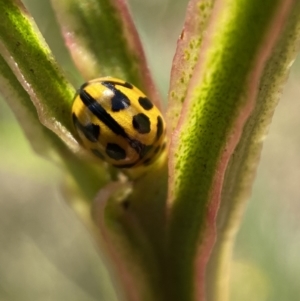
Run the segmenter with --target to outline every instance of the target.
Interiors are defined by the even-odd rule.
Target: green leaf
[[[216,217],[221,200],[221,194],[228,163],[240,141],[244,140],[252,151],[256,146],[256,141],[250,141],[242,135],[244,127],[251,117],[259,102],[258,91],[264,88],[262,80],[268,60],[274,55],[273,50],[282,34],[280,30],[293,15],[294,29],[299,19],[292,12],[298,7],[296,1],[258,1],[231,0],[215,2],[202,45],[202,50],[190,80],[178,123],[172,134],[170,148],[169,172],[170,172],[168,205],[171,209],[169,220],[169,249],[172,283],[176,283],[174,295],[175,300],[204,300],[205,292],[205,273],[208,259],[216,237],[215,225]],[[288,55],[290,56],[284,63],[284,70],[287,70],[295,54],[282,48],[281,59]],[[247,192],[252,185],[253,166],[250,170],[243,170],[242,178],[248,181]],[[264,134],[268,123],[254,123],[254,118],[252,131],[256,130]],[[281,80],[286,77],[274,63],[273,70]],[[270,103],[270,98],[259,99],[274,110],[274,102]],[[274,89],[280,89],[282,81],[277,81]],[[179,71],[173,80],[174,82],[182,76]],[[293,32],[291,28],[284,33],[286,37]],[[195,1],[194,14],[199,13]],[[171,93],[171,100],[177,101],[173,96],[176,90]],[[298,40],[293,40],[294,48]],[[181,87],[178,95],[182,95]],[[270,71],[266,76],[271,77]],[[269,84],[273,81],[269,77]]]
[[[157,92],[147,66],[144,53],[136,30],[132,21],[125,1],[121,0],[114,1],[106,0],[90,0],[88,4],[79,0],[52,0],[52,4],[56,12],[57,18],[61,26],[63,37],[76,65],[83,75],[86,80],[104,76],[111,76],[123,79],[134,84],[148,95],[149,98],[160,108],[160,102]]]
[[[73,130],[71,123],[71,106],[75,89],[68,83],[55,61],[48,47],[45,43],[33,21],[23,6],[18,1],[3,1],[0,16],[2,20],[0,27],[0,75],[0,90],[16,116],[33,147],[37,152],[52,159],[68,169],[76,180],[86,199],[90,202],[100,187],[109,179],[101,164],[96,167],[79,159],[63,142],[67,143],[73,150],[79,151],[78,144],[71,134]]]
[[[22,126],[22,130],[30,142],[34,150],[38,153],[42,154],[46,156],[49,155],[51,158],[51,153],[52,149],[51,142],[52,139],[57,139],[55,135],[48,130],[44,126],[43,127],[38,119],[36,110],[27,93],[23,88],[15,76],[12,72],[10,68],[0,55],[0,88],[1,94],[7,102],[14,113],[19,122]],[[48,133],[49,134],[48,139],[47,138]]]
[[[202,44],[206,29],[209,23],[208,22],[211,16],[214,0],[191,0],[189,3],[187,8],[185,24],[177,43],[177,47],[173,62],[173,66],[171,74],[167,115],[168,134],[171,135],[172,131],[175,129],[178,122],[183,104],[185,100],[190,80],[193,74],[193,71],[197,63],[203,47]]]
[[[158,262],[156,246],[152,244],[151,240],[145,231],[145,229],[141,223],[141,219],[135,213],[134,206],[130,199],[130,195],[132,188],[130,184],[126,184],[119,182],[112,182],[100,191],[95,200],[93,214],[96,224],[99,228],[101,233],[101,238],[105,244],[106,250],[114,261],[115,269],[124,291],[127,300],[164,300],[162,287],[163,279],[163,275],[161,272],[161,262]]]
[[[290,68],[297,53],[297,48],[294,46],[300,41],[300,22],[299,18],[300,10],[300,3],[294,2],[289,10],[289,14],[284,28],[280,23],[280,18],[273,21],[273,30],[268,33],[273,34],[279,29],[280,35],[278,38],[269,58],[266,63],[260,77],[259,90],[256,97],[256,105],[251,115],[247,121],[244,127],[242,136],[233,154],[230,159],[226,172],[222,191],[221,204],[218,215],[217,222],[217,242],[214,247],[208,268],[208,277],[207,281],[209,297],[209,300],[220,301],[225,299],[229,284],[229,277],[224,277],[230,273],[230,263],[235,236],[241,221],[240,221],[245,208],[245,203],[249,197],[256,171],[257,164],[259,160],[263,142],[266,135],[288,74]]]
[[[19,1],[7,0],[0,0],[1,9],[0,14],[1,21],[0,28],[0,53],[12,70],[17,78],[29,95],[37,110],[40,120],[43,124],[54,132],[74,149],[79,147],[72,135],[72,129],[70,116],[71,106],[75,90],[67,81],[52,55],[50,50],[38,30],[33,20],[24,7]]]
[[[250,191],[263,138],[277,102],[278,94],[295,53],[295,46],[299,42],[300,4],[295,0],[222,0],[216,1],[192,0],[189,5],[184,29],[180,38],[173,65],[168,113],[169,153],[144,173],[128,172],[130,182],[121,177],[119,182],[109,184],[100,191],[92,209],[96,224],[100,229],[108,250],[114,261],[127,298],[131,300],[172,300],[176,301],[225,300],[227,287],[225,280],[234,236],[245,201]],[[19,1],[0,0],[1,9],[0,38],[0,89],[18,118],[34,147],[42,153],[54,153],[69,170],[82,192],[71,189],[79,201],[72,206],[79,209],[82,217],[93,231],[90,217],[91,201],[97,190],[109,180],[104,168],[82,163],[59,138],[75,151],[80,149],[73,132],[70,115],[74,89],[65,78],[27,11]],[[68,48],[76,64],[86,79],[109,75],[120,77],[131,82],[146,91],[152,100],[158,103],[157,94],[148,71],[141,47],[124,1],[93,0],[89,1],[52,0]],[[39,137],[39,142],[34,141],[32,137]],[[48,129],[39,124],[39,119]],[[169,170],[165,163],[169,159]],[[97,240],[99,233],[94,231]]]

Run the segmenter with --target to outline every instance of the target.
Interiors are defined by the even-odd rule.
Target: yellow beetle
[[[111,77],[103,77],[89,81],[81,86],[75,97],[72,109],[72,117],[74,126],[77,131],[83,146],[91,152],[97,157],[119,168],[130,168],[144,165],[148,165],[154,162],[163,151],[166,146],[165,138],[166,130],[165,123],[161,113],[155,105],[137,88],[131,84],[125,81]]]

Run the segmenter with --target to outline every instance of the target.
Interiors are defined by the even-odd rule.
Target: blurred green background
[[[11,112],[4,101],[0,99],[0,255],[0,301],[28,300],[59,301],[90,301],[94,300],[109,301],[116,301],[116,294],[109,279],[104,260],[100,262],[98,252],[89,234],[73,212],[64,201],[62,194],[63,173],[51,163],[39,157],[34,153]],[[237,239],[232,266],[232,286],[231,301],[250,300],[266,301],[299,300],[300,296],[300,156],[300,101],[300,60],[296,60],[276,112],[265,143],[252,194]],[[166,99],[168,90],[170,71],[177,40],[183,24],[187,0],[129,0],[130,6],[145,49],[149,64],[162,95]],[[25,0],[25,4],[35,18],[39,27],[70,80],[79,86],[79,77],[65,49],[48,0]]]

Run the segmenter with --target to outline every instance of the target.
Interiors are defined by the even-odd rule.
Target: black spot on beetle
[[[80,124],[77,117],[75,113],[73,113],[72,116],[73,123],[75,127],[77,127],[77,123],[79,123]]]
[[[125,82],[122,84],[118,83],[117,85],[120,85],[125,87],[129,89],[133,89],[133,85],[127,82]]]
[[[149,159],[147,159],[142,163],[146,166],[152,163],[152,158],[147,158]]]
[[[145,145],[142,150],[140,154],[141,159],[142,158],[154,147],[151,145]]]
[[[151,101],[146,97],[139,97],[138,101],[139,103],[143,108],[143,109],[148,110],[149,110],[153,108],[153,105]]]
[[[106,147],[106,154],[111,158],[118,161],[118,160],[122,160],[126,158],[126,153],[124,149],[117,144],[112,143],[108,143]]]
[[[143,151],[145,147],[146,146],[139,141],[135,139],[128,139],[128,142],[131,147],[140,155]]]
[[[129,107],[130,105],[130,101],[126,95],[116,88],[114,84],[110,82],[107,81],[100,83],[109,89],[113,92],[113,95],[111,99],[111,108],[113,112],[117,112],[121,110],[123,110]]]
[[[79,121],[76,115],[73,112],[73,122],[76,128],[80,130],[89,141],[93,142],[97,142],[100,134],[100,126],[92,123],[90,123],[86,125],[82,125]]]
[[[110,84],[114,86],[121,86],[125,87],[129,89],[133,89],[133,85],[128,82],[124,81],[125,82],[118,82],[113,79],[112,80],[106,79],[108,80],[102,81],[102,85],[103,83],[106,84]]]
[[[96,156],[102,160],[105,160],[105,158],[103,154],[97,149],[91,149],[91,152]]]
[[[158,141],[161,136],[163,132],[163,121],[161,117],[159,115],[157,118],[157,129],[156,138]]]
[[[150,124],[150,119],[145,114],[141,113],[138,114],[133,116],[132,123],[133,126],[139,133],[144,134],[149,133],[151,129]]]
[[[110,129],[116,134],[121,136],[125,138],[129,138],[125,131],[123,127],[104,109],[102,105],[95,100],[91,95],[84,90],[83,89],[80,93],[80,97],[82,101],[89,110],[100,120]]]
[[[117,112],[121,110],[124,110],[130,106],[130,101],[122,92],[118,91],[118,93],[117,91],[113,97],[112,96],[111,103],[111,107],[113,112]]]
[[[100,129],[99,125],[96,125],[91,123],[87,125],[82,127],[81,130],[87,139],[91,141],[92,142],[97,142],[100,134]]]

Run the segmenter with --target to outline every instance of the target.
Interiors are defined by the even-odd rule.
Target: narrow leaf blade
[[[145,92],[154,103],[159,107],[160,101],[148,68],[143,50],[136,30],[132,21],[125,0],[119,0],[111,1],[105,0],[92,0],[87,3],[77,0],[52,0],[52,4],[56,12],[57,18],[61,26],[63,37],[76,65],[83,75],[86,80],[102,76],[111,76],[120,78],[132,83]]]

